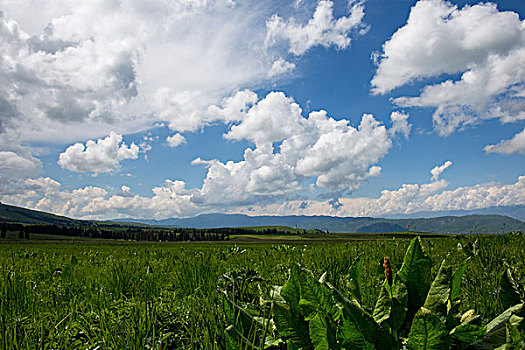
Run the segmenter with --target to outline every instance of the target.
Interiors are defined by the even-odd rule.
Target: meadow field
[[[285,291],[291,287],[290,268],[300,271],[310,270],[306,282],[315,284],[324,283],[349,299],[357,293],[360,307],[371,316],[384,297],[385,277],[384,256],[389,257],[393,274],[397,274],[403,266],[407,249],[414,242],[408,234],[406,238],[332,241],[328,244],[304,241],[277,243],[196,242],[190,243],[154,243],[113,241],[55,242],[5,242],[0,244],[0,349],[263,349],[296,349],[292,334],[275,325],[277,309],[261,302],[269,296],[276,298],[276,290],[281,291],[287,302]],[[501,297],[501,284],[509,268],[519,293],[523,292],[525,239],[519,234],[476,236],[466,235],[443,238],[421,238],[421,245],[431,261],[428,278],[443,274],[442,261],[445,257],[451,272],[462,266],[459,314],[474,308],[478,325],[485,325],[508,307]],[[344,315],[328,319],[330,324],[343,328]],[[334,343],[324,346],[312,338],[315,349],[334,348]],[[246,325],[246,320],[261,323],[263,331],[257,329],[257,325]],[[337,348],[355,348],[344,342],[337,341]],[[401,340],[401,327],[391,333]],[[375,348],[370,342],[362,341],[363,348]],[[457,292],[457,282],[455,277],[451,295]],[[395,298],[392,286],[390,298]],[[320,282],[316,281],[326,272]],[[301,323],[309,320],[303,317]]]

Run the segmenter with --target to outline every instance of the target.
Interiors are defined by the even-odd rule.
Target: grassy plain
[[[229,324],[224,299],[218,291],[223,290],[238,302],[256,303],[260,290],[267,293],[273,285],[282,285],[287,281],[289,264],[296,262],[309,269],[318,277],[327,270],[327,279],[343,292],[347,292],[346,275],[352,262],[359,254],[364,253],[364,267],[363,306],[373,308],[384,278],[381,260],[389,255],[394,272],[400,268],[409,240],[399,237],[392,239],[356,240],[338,239],[326,244],[298,235],[302,240],[277,243],[282,237],[274,237],[267,242],[257,243],[238,241],[219,243],[148,243],[105,241],[71,242],[70,238],[62,243],[4,242],[0,244],[0,349],[226,349],[225,330]],[[506,235],[488,236],[461,236],[445,238],[424,238],[423,243],[434,263],[433,274],[437,273],[440,261],[446,257],[451,264],[458,264],[475,249],[463,279],[464,310],[474,308],[486,321],[504,311],[496,292],[502,272],[510,265],[522,285],[525,277],[524,259],[525,243],[523,236]]]

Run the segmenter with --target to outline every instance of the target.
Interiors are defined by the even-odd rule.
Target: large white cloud
[[[334,18],[333,9],[333,2],[329,0],[320,0],[318,3],[312,18],[304,25],[297,23],[296,18],[291,18],[286,21],[281,17],[277,15],[273,15],[266,23],[268,29],[266,41],[267,45],[273,45],[283,39],[288,45],[288,51],[297,56],[302,55],[311,48],[317,46],[321,45],[325,47],[334,46],[340,49],[347,48],[350,44],[351,40],[350,35],[352,30],[363,29],[362,24],[362,20],[364,16],[364,5],[362,1],[353,3],[349,10],[349,15],[338,18]]]
[[[241,123],[231,126],[230,130],[225,136],[226,139],[240,140],[245,139],[252,141],[256,144],[261,144],[281,141],[295,134],[299,134],[305,131],[304,119],[301,114],[301,109],[292,99],[287,97],[281,92],[271,92],[267,96],[252,107],[244,114],[240,115]],[[242,96],[246,93],[241,92]],[[229,120],[234,118],[227,117]]]
[[[394,103],[402,107],[430,107],[436,109],[433,118],[435,128],[439,134],[445,136],[464,126],[478,122],[483,119],[499,118],[503,123],[525,119],[524,107],[525,103],[525,25],[516,12],[499,12],[495,4],[483,3],[461,8],[442,0],[420,0],[411,10],[407,23],[395,32],[389,40],[384,44],[379,58],[377,71],[371,82],[373,92],[377,94],[385,94],[396,88],[417,80],[433,77],[445,77],[451,74],[462,74],[458,80],[449,79],[445,81],[425,86],[419,96],[411,97],[404,96],[393,99]]]
[[[364,115],[358,127],[353,127],[346,119],[336,120],[328,116],[325,111],[314,111],[304,118],[300,106],[282,92],[271,92],[265,97],[257,101],[257,96],[247,91],[242,91],[224,101],[223,107],[214,107],[213,111],[232,123],[228,132],[223,136],[227,139],[246,140],[255,143],[255,148],[245,150],[243,161],[223,163],[215,160],[206,162],[199,159],[194,163],[207,164],[208,172],[201,194],[203,202],[208,200],[214,202],[238,200],[240,202],[253,201],[253,196],[272,196],[293,193],[300,189],[303,180],[314,179],[317,187],[332,192],[350,192],[360,187],[366,178],[380,175],[380,168],[376,165],[389,151],[392,144],[393,130],[403,130],[408,133],[410,129],[406,116],[398,118],[393,114],[392,119],[393,127],[389,130],[370,115]]]
[[[263,52],[266,29],[264,20],[269,16],[268,9],[255,11],[246,4],[238,4],[228,1],[150,1],[146,4],[131,0],[119,2],[93,1],[84,3],[52,0],[47,2],[31,1],[0,1],[0,45],[3,54],[0,58],[0,131],[6,127],[7,121],[15,116],[24,141],[75,141],[82,137],[100,137],[108,128],[124,133],[149,128],[156,120],[164,120],[174,124],[174,129],[194,130],[202,125],[198,117],[179,128],[177,124],[185,121],[185,103],[193,104],[185,96],[201,95],[201,99],[215,102],[224,94],[243,85],[267,79],[267,73],[274,61]]]
[[[106,138],[97,140],[96,142],[92,140],[88,140],[85,145],[81,143],[77,143],[67,148],[59,157],[58,164],[65,169],[76,172],[85,172],[98,173],[109,172],[119,168],[121,161],[127,159],[138,159],[139,147],[133,143],[129,146],[122,142],[123,136],[112,131]]]
[[[3,54],[0,58],[0,133],[16,115],[16,125],[24,141],[76,141],[81,138],[103,136],[109,128],[123,134],[148,129],[157,121],[166,121],[174,131],[195,131],[211,122],[205,112],[208,105],[215,104],[231,92],[249,85],[254,86],[292,70],[296,65],[267,51],[267,38],[273,35],[265,23],[276,10],[270,3],[254,7],[252,2],[215,1],[154,0],[147,3],[131,0],[117,2],[93,1],[82,3],[59,0],[41,1],[15,1],[1,0],[0,5],[0,45]],[[331,1],[321,1],[312,20],[302,30],[307,36],[308,45],[335,45],[341,48],[347,47],[349,29],[359,25],[363,16],[363,4],[354,4],[348,17],[333,18]]]
[[[31,162],[37,170],[42,165],[23,144],[40,143],[73,143],[81,140],[103,138],[110,129],[121,135],[143,131],[163,123],[175,133],[199,130],[218,120],[227,123],[236,118],[233,113],[217,114],[209,107],[220,103],[223,98],[242,88],[269,83],[294,69],[295,63],[289,61],[287,51],[275,46],[269,48],[267,22],[275,12],[276,7],[269,3],[235,2],[228,0],[211,1],[159,0],[145,2],[132,0],[75,2],[60,0],[41,1],[33,0],[14,1],[0,0],[0,135],[9,135],[10,143],[0,144],[6,163],[13,164],[16,155],[21,169],[27,169]],[[347,47],[349,30],[360,25],[364,5],[355,3],[348,17],[334,18],[330,2],[320,2],[308,30],[308,45],[334,45],[341,49]],[[77,170],[88,171],[88,165],[64,165]],[[106,171],[114,166],[108,163],[95,171]],[[65,164],[74,164],[74,160],[64,160]]]

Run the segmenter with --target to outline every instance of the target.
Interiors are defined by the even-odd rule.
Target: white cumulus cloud
[[[365,114],[357,127],[352,126],[347,119],[336,120],[328,116],[325,111],[314,111],[304,118],[301,107],[291,98],[280,92],[271,92],[259,100],[256,95],[248,91],[242,91],[225,100],[223,106],[214,106],[213,111],[232,123],[224,138],[236,140],[247,140],[254,143],[255,147],[246,149],[243,160],[238,162],[231,161],[223,163],[217,160],[205,161],[197,158],[193,163],[208,166],[208,172],[201,190],[192,199],[196,201],[214,203],[226,202],[243,203],[254,202],[294,193],[303,188],[303,182],[308,179],[314,179],[317,187],[326,191],[343,193],[353,191],[361,186],[366,178],[380,175],[381,169],[377,164],[388,152],[392,144],[393,129],[389,130],[372,116]],[[407,117],[400,117],[398,122],[394,120],[395,128],[401,128]]]
[[[525,25],[517,13],[509,11],[498,11],[496,5],[491,3],[482,3],[461,8],[442,0],[419,0],[412,9],[406,24],[395,32],[389,40],[385,42],[378,57],[378,68],[372,80],[372,92],[378,94],[385,94],[396,88],[411,82],[433,77],[441,78],[451,74],[461,74],[458,80],[448,79],[444,81],[424,86],[419,97],[404,96],[393,99],[394,103],[402,107],[424,107],[435,108],[433,119],[435,129],[441,136],[446,136],[457,130],[485,119],[498,118],[503,122],[511,122],[525,119],[524,105],[525,75]]]
[[[525,154],[525,129],[515,135],[512,139],[508,140],[503,140],[495,145],[488,145],[484,147],[484,152],[489,153],[509,154],[516,153]]]
[[[321,45],[325,47],[334,46],[339,49],[346,49],[350,44],[351,40],[350,35],[352,30],[359,29],[362,25],[362,20],[364,16],[364,3],[360,1],[353,3],[349,10],[349,15],[338,18],[334,18],[333,9],[333,2],[329,0],[320,0],[318,3],[312,18],[311,17],[305,25],[299,23],[293,18],[286,20],[277,15],[273,15],[266,23],[267,29],[266,43],[270,46],[275,44],[281,40],[287,43],[289,52],[297,56],[302,55],[311,48],[317,46]]]
[[[99,173],[108,172],[118,169],[122,160],[129,159],[138,159],[139,147],[133,143],[129,147],[124,143],[122,135],[112,132],[106,138],[95,141],[91,140],[87,141],[85,145],[81,143],[77,143],[67,148],[59,157],[58,163],[61,167],[70,171],[79,172],[86,172]]]
[[[176,133],[176,134],[169,136],[166,138],[166,142],[170,147],[174,148],[185,143],[186,143],[186,138],[182,135],[180,133]]]

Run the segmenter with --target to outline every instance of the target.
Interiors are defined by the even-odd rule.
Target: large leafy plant
[[[421,238],[413,239],[406,252],[401,268],[397,274],[392,273],[389,263],[385,260],[385,279],[373,310],[368,310],[361,305],[362,267],[362,256],[357,257],[350,269],[349,278],[349,294],[345,295],[326,280],[326,273],[317,279],[312,273],[296,264],[291,264],[289,280],[282,286],[274,286],[268,296],[261,293],[259,313],[254,312],[255,308],[248,305],[238,305],[224,294],[231,324],[227,329],[227,344],[232,348],[289,349],[499,349],[522,349],[525,324],[523,320],[525,314],[523,299],[524,293],[508,270],[502,278],[500,297],[503,305],[508,309],[483,327],[472,309],[460,315],[462,276],[466,269],[468,260],[459,265],[455,270],[443,260],[435,277],[431,278],[432,261],[422,247]]]

